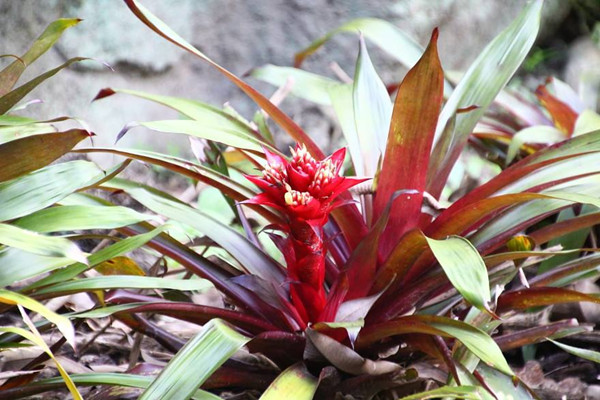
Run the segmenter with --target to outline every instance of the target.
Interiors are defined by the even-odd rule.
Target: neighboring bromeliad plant
[[[143,246],[159,253],[168,262],[210,282],[225,297],[226,307],[204,305],[184,300],[199,279],[159,279],[157,296],[134,292],[133,278],[120,275],[122,289],[105,292],[99,310],[71,316],[75,319],[109,315],[156,340],[167,349],[178,352],[156,379],[139,376],[148,386],[141,398],[213,398],[212,392],[258,390],[263,398],[329,399],[341,394],[361,398],[423,398],[442,397],[490,399],[506,396],[522,399],[534,398],[533,390],[520,383],[501,352],[545,340],[559,338],[592,329],[573,320],[558,321],[517,332],[503,331],[503,318],[533,307],[580,301],[599,302],[597,297],[562,288],[581,277],[598,276],[596,253],[562,263],[529,280],[529,289],[515,281],[519,268],[534,269],[546,258],[582,250],[557,251],[545,246],[552,240],[599,223],[598,211],[547,227],[536,223],[582,203],[600,207],[600,130],[583,134],[527,156],[444,208],[436,206],[449,175],[483,114],[523,61],[538,32],[542,1],[533,1],[480,55],[454,89],[445,81],[437,51],[437,29],[423,53],[405,40],[412,67],[399,86],[394,104],[372,65],[362,40],[353,83],[320,79],[320,86],[301,84],[316,77],[298,69],[271,68],[276,80],[287,74],[295,78],[294,95],[309,87],[311,97],[334,107],[347,140],[351,168],[344,169],[344,149],[327,157],[308,135],[268,99],[185,41],[135,0],[124,1],[142,22],[166,39],[210,64],[247,94],[297,144],[290,159],[274,147],[271,132],[262,111],[250,123],[229,108],[220,109],[200,102],[121,89],[103,89],[96,98],[125,93],[163,104],[182,113],[183,119],[139,123],[155,131],[183,133],[210,141],[207,152],[214,155],[204,164],[143,150],[111,148],[79,149],[82,153],[104,152],[160,166],[216,188],[226,197],[235,225],[234,229],[203,211],[154,188],[111,176],[93,187],[112,193],[124,193],[170,222],[160,227],[145,221],[117,229],[128,237],[87,257],[90,265],[74,264],[57,271],[23,288],[23,292],[40,300],[78,291],[98,293],[99,283],[76,278],[108,255]],[[187,344],[142,313],[173,317],[204,326]],[[397,35],[374,20],[361,20],[338,30],[359,30],[377,43],[378,34]],[[107,205],[111,203],[89,194],[69,197],[62,207],[88,204]],[[6,390],[12,396],[44,390],[47,380]],[[270,233],[281,254],[271,250],[254,228],[255,224],[282,234]],[[107,383],[108,378],[76,376],[84,384]],[[119,384],[141,386],[133,370]],[[589,357],[592,353],[554,342],[567,351]],[[324,43],[322,38],[299,56],[298,61]],[[185,244],[189,237],[203,237],[207,240]],[[122,258],[112,258],[113,267],[124,262]],[[356,192],[348,191],[367,177]]]

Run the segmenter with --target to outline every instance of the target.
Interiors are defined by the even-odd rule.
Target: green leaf
[[[361,39],[359,56],[357,60],[353,92],[353,103],[354,117],[364,164],[364,170],[356,170],[357,175],[374,176],[380,159],[385,152],[386,140],[392,114],[392,104],[385,86],[377,74],[368,54],[364,40]]]
[[[573,137],[577,136],[594,131],[600,130],[600,115],[592,110],[584,110],[578,117],[575,123],[574,130],[572,135]]]
[[[36,291],[35,295],[52,294],[54,295],[87,291],[126,288],[141,289],[167,289],[185,291],[201,291],[213,287],[208,281],[201,279],[170,279],[154,277],[123,275],[112,275],[108,276],[99,276],[63,282],[48,286]]]
[[[594,351],[592,350],[579,348],[561,343],[554,340],[548,338],[547,340],[551,342],[565,351],[576,356],[596,363],[600,363],[600,352]]]
[[[94,164],[90,162],[77,160],[49,166],[24,176],[0,184],[0,221],[5,221],[26,215],[56,203],[73,192],[87,186],[105,174]]]
[[[522,145],[528,143],[533,143],[552,144],[567,139],[567,137],[564,133],[552,126],[532,126],[524,129],[514,134],[507,151],[506,160],[506,165],[510,164],[517,154]]]
[[[72,259],[63,257],[51,257],[34,254],[15,248],[6,248],[0,251],[0,264],[3,266],[0,269],[0,288],[28,278],[58,269],[74,263]],[[24,264],[29,267],[23,268]]]
[[[197,121],[185,120],[165,120],[161,121],[141,122],[140,125],[160,132],[175,133],[179,133],[214,141],[238,148],[247,150],[262,151],[262,146],[270,147],[265,143],[241,130],[234,127],[228,124],[220,124],[219,121],[213,120],[209,123]]]
[[[509,80],[525,58],[535,40],[539,29],[542,0],[536,0],[527,5],[520,15],[483,50],[467,71],[443,108],[439,120],[435,136],[435,142],[429,166],[427,191],[437,198],[441,192],[451,170],[467,142],[468,138],[476,124],[492,101]],[[455,117],[454,129],[443,135],[446,125]],[[470,107],[474,105],[479,107],[469,112],[457,114],[458,109]]]
[[[70,206],[57,206],[41,210],[21,218],[15,222],[16,226],[38,232],[52,232],[97,229],[112,229],[151,219],[151,216],[142,214],[130,208],[118,206],[97,206],[74,205]]]
[[[482,311],[489,311],[489,301],[491,300],[490,287],[486,266],[483,260],[478,252],[469,241],[461,237],[454,236],[444,240],[426,239],[429,246],[451,283],[468,302]]]
[[[86,264],[87,264],[87,257],[74,243],[67,239],[53,236],[47,236],[6,224],[0,223],[0,244],[16,248],[40,255],[54,257],[63,257]]]
[[[70,376],[73,382],[80,385],[93,386],[99,385],[122,386],[126,387],[147,388],[151,383],[154,378],[154,376],[138,375],[123,373],[87,373],[85,374],[74,374]],[[220,400],[221,398],[208,392],[201,390],[197,390],[191,398],[197,400]],[[38,386],[49,385],[60,382],[60,378],[49,378],[34,382],[30,386]]]
[[[75,331],[70,321],[67,317],[57,314],[46,307],[42,304],[35,300],[22,294],[10,291],[4,289],[0,289],[0,302],[5,304],[16,305],[20,305],[39,314],[56,325],[56,326],[64,336],[67,342],[75,349]]]
[[[354,84],[345,84],[336,86],[330,87],[329,92],[330,100],[340,124],[349,149],[350,155],[354,166],[354,170],[359,172],[365,170],[364,162],[360,145],[360,140],[357,129],[354,116],[354,102],[353,98]]]
[[[126,238],[120,241],[89,255],[88,260],[89,265],[79,264],[75,264],[69,267],[56,272],[28,286],[28,290],[72,279],[90,268],[103,262],[122,255],[126,253],[134,250],[142,246],[170,227],[167,225],[163,225],[146,233]],[[36,275],[41,272],[34,270],[25,270],[21,269],[22,276],[28,277]],[[0,282],[3,282],[2,270],[0,268]],[[6,278],[16,275],[14,273]]]
[[[255,196],[256,192],[229,177],[200,164],[193,163],[187,160],[169,155],[148,151],[136,149],[117,149],[109,148],[95,147],[78,149],[75,151],[84,153],[91,152],[104,152],[123,156],[159,166],[202,182],[217,188],[236,200],[246,200]]]
[[[403,317],[377,324],[369,325],[362,329],[356,344],[357,348],[363,348],[380,340],[388,337],[401,334],[420,333],[453,337],[457,339],[476,356],[487,364],[510,376],[514,375],[499,347],[489,335],[480,329],[466,323],[441,316],[425,315],[413,315]]]
[[[590,233],[590,228],[585,228],[580,230],[579,230],[562,235],[548,242],[548,247],[559,245],[565,250],[575,250],[572,252],[558,255],[542,262],[536,272],[538,275],[566,262],[578,258],[580,252],[576,251],[576,249],[583,247]],[[556,224],[563,222],[567,223],[576,217],[573,209],[571,207],[560,212],[556,220]],[[582,217],[588,215],[597,211],[595,207],[588,205],[584,205],[577,217]]]
[[[49,24],[45,30],[36,40],[27,52],[18,60],[16,60],[0,72],[0,96],[6,94],[15,84],[27,66],[34,62],[40,56],[52,47],[66,29],[75,25],[81,21],[78,19],[59,19]]]
[[[311,43],[307,48],[296,54],[295,59],[295,66],[299,66],[305,58],[312,54],[335,35],[339,33],[348,32],[355,33],[360,32],[378,46],[407,67],[411,68],[421,56],[423,52],[422,47],[411,38],[391,23],[382,20],[371,18],[364,18],[350,21]]]
[[[329,90],[342,84],[335,80],[299,69],[295,68],[279,66],[268,64],[254,69],[250,72],[250,76],[278,87],[281,87],[290,82],[291,86],[290,93],[298,97],[323,105],[331,105]]]
[[[531,389],[528,389],[522,381],[515,383],[515,381],[509,377],[486,365],[480,363],[477,367],[477,371],[485,381],[487,386],[496,395],[493,398],[485,389],[480,386],[480,381],[474,378],[472,379],[472,383],[477,385],[484,399],[508,399],[512,398],[516,400],[533,400],[534,398],[530,392]]]
[[[600,201],[597,196],[600,196],[600,185],[598,184],[599,176],[590,176],[574,181],[580,183],[569,188],[569,192],[563,191],[546,191],[538,195],[539,199],[515,206],[491,220],[468,239],[477,247],[489,240],[493,240],[501,234],[521,225],[525,222],[531,220],[536,217],[558,210],[563,207],[577,203],[594,205],[596,207],[600,207]]]
[[[62,366],[55,357],[50,348],[46,344],[38,332],[33,333],[21,328],[13,327],[0,327],[0,332],[11,333],[21,336],[30,341],[42,349],[54,362],[60,374],[71,394],[75,400],[83,400],[76,387],[64,368]]]
[[[439,388],[403,397],[399,400],[419,400],[443,398],[467,399],[476,400],[481,400],[482,398],[479,393],[479,388],[475,386],[444,386]]]
[[[238,350],[251,339],[239,334],[219,319],[213,319],[204,326],[201,331],[188,342],[171,360],[159,375],[142,395],[139,400],[161,399],[178,400],[187,400],[203,382],[211,376],[213,372]]]
[[[31,91],[46,80],[58,73],[58,72],[74,63],[86,60],[88,58],[79,57],[70,59],[61,65],[40,75],[19,87],[3,95],[0,99],[0,114],[4,114],[8,111]]]
[[[207,122],[219,125],[228,126],[233,130],[241,130],[251,135],[255,132],[249,125],[234,117],[225,111],[206,103],[188,99],[168,96],[157,95],[139,91],[124,89],[105,88],[100,91],[96,98],[99,99],[107,97],[116,93],[120,93],[127,94],[154,102],[168,107],[182,114],[188,118],[193,120]]]
[[[262,395],[259,400],[277,400],[287,398],[298,400],[311,400],[316,392],[318,381],[312,374],[310,374],[303,363],[297,363],[288,368],[279,375],[271,384]]]

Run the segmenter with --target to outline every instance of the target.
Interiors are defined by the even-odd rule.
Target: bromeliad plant
[[[286,133],[298,143],[290,159],[276,149],[263,112],[250,123],[229,108],[220,109],[200,102],[119,89],[103,89],[98,98],[124,93],[161,103],[182,113],[183,119],[139,123],[156,131],[182,133],[208,140],[209,161],[204,164],[147,151],[115,148],[86,148],[78,152],[105,152],[160,166],[216,188],[228,199],[233,218],[244,234],[202,211],[155,188],[112,177],[93,186],[107,192],[125,194],[171,222],[168,227],[141,222],[117,229],[128,237],[113,245],[111,254],[144,245],[173,263],[210,282],[225,297],[228,308],[183,301],[186,291],[198,286],[162,282],[157,288],[180,289],[177,296],[162,290],[151,296],[124,289],[137,287],[120,275],[121,289],[102,293],[106,307],[70,317],[80,319],[111,315],[177,353],[154,381],[136,381],[133,372],[117,384],[147,387],[141,398],[213,398],[213,394],[253,389],[262,392],[262,398],[330,399],[339,394],[362,398],[423,398],[442,397],[490,399],[506,396],[527,400],[537,395],[518,380],[501,351],[590,330],[575,320],[559,321],[514,333],[502,331],[503,318],[522,310],[566,302],[599,302],[595,296],[562,288],[580,277],[597,276],[598,255],[593,254],[558,265],[528,282],[529,288],[513,283],[511,290],[504,290],[522,268],[535,268],[541,260],[566,252],[544,247],[551,240],[598,223],[598,212],[544,228],[535,223],[581,203],[598,207],[600,131],[593,131],[538,151],[516,163],[445,208],[436,206],[448,177],[481,116],[524,59],[538,32],[542,1],[533,1],[481,54],[454,89],[445,82],[437,51],[438,31],[400,84],[393,106],[386,89],[377,76],[362,40],[354,81],[350,84],[321,79],[297,69],[271,69],[281,76],[282,70],[297,79],[295,91],[308,90],[314,98],[334,105],[348,143],[351,166],[344,169],[345,150],[339,150],[328,158],[307,134],[269,100],[184,40],[135,0],[125,1],[134,14],[156,33],[211,65],[248,95]],[[75,277],[91,268],[75,263],[25,287],[22,291],[39,300],[77,291],[98,292],[99,286]],[[142,313],[173,317],[204,326],[187,344]],[[56,381],[46,380],[4,391],[12,397],[43,390]],[[89,195],[70,196],[60,207],[90,204],[106,206],[108,201]],[[267,229],[282,255],[269,251],[263,237],[252,228],[254,222]],[[87,384],[112,383],[107,377],[75,375],[73,380]],[[97,264],[106,255],[101,250],[87,258],[91,267]],[[368,38],[374,20],[363,20],[358,24]],[[593,354],[556,342],[562,349],[581,355]],[[259,363],[241,347],[270,361]],[[182,244],[196,235],[207,240]],[[303,53],[314,51],[322,39]],[[113,266],[124,262],[122,258],[114,258]],[[355,30],[356,23],[340,30]]]
[[[291,300],[300,315],[303,329],[311,322],[327,321],[333,316],[324,314],[326,302],[326,296],[324,288],[325,278],[325,267],[327,250],[324,241],[324,227],[332,210],[343,205],[343,201],[338,199],[339,195],[360,182],[360,179],[346,178],[339,175],[345,155],[344,148],[322,161],[316,161],[308,152],[305,146],[298,146],[292,153],[292,158],[289,162],[284,158],[265,149],[266,165],[261,178],[250,176],[246,177],[263,191],[247,202],[271,207],[281,212],[285,219],[285,224],[277,227],[287,234],[287,238],[272,236],[285,258]]]

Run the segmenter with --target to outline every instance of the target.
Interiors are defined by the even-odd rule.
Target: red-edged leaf
[[[391,210],[396,200],[399,195],[393,195],[388,202],[386,208],[375,225],[355,249],[347,263],[346,266],[350,288],[346,300],[351,300],[360,297],[366,296],[371,290],[371,285],[375,276],[379,253],[379,248],[380,238],[384,230],[388,223]]]
[[[577,120],[578,114],[568,105],[550,93],[545,85],[540,85],[536,91],[536,95],[542,104],[549,112],[556,127],[563,132],[569,135],[573,133],[576,120]]]
[[[148,10],[135,0],[124,0],[128,7],[142,22],[159,35],[172,43],[205,61],[232,82],[254,101],[283,129],[297,142],[304,144],[313,157],[318,160],[324,159],[325,155],[309,136],[288,116],[261,94],[238,77],[212,60],[182,38]],[[334,210],[333,214],[345,237],[352,248],[359,242],[360,238],[359,234],[365,232],[366,228],[358,209],[353,205],[348,205]],[[343,195],[340,199],[350,199],[350,196]]]
[[[232,82],[268,113],[275,122],[279,125],[296,141],[306,145],[308,151],[317,159],[324,159],[325,155],[308,135],[291,119],[265,97],[238,77],[221,66],[212,60],[181,37],[148,10],[135,0],[124,0],[127,5],[130,9],[142,22],[159,35],[174,44],[205,61]]]
[[[566,284],[575,279],[595,270],[600,263],[600,254],[594,254],[579,258],[571,261],[533,278],[529,282],[531,286],[537,286],[541,287],[548,286],[560,286]]]
[[[479,226],[497,214],[497,212],[505,208],[538,199],[552,199],[557,197],[536,193],[522,193],[502,195],[481,200],[460,208],[458,206],[449,208],[442,213],[425,231],[426,235],[436,239],[443,238],[449,235],[460,235],[470,231]]]
[[[149,247],[168,257],[172,258],[193,273],[210,281],[233,302],[240,307],[251,312],[258,317],[265,319],[282,329],[290,329],[290,317],[282,314],[283,310],[278,310],[271,306],[261,299],[259,293],[255,293],[230,281],[232,275],[218,266],[166,234],[161,234],[148,243]],[[154,229],[148,223],[141,223],[118,229],[119,231],[128,235],[144,233]]]
[[[419,230],[414,230],[406,234],[395,247],[378,271],[372,288],[370,293],[375,293],[381,291],[393,281],[402,279],[413,264],[426,250],[431,255],[424,233]],[[393,283],[388,291],[392,291],[396,288]]]
[[[276,327],[267,322],[251,316],[236,311],[201,305],[190,303],[166,302],[151,297],[145,299],[153,302],[127,309],[126,313],[142,313],[149,312],[169,316],[178,319],[198,324],[203,325],[213,318],[220,318],[250,333],[256,334],[265,331],[276,330]],[[136,302],[140,299],[123,290],[115,290],[106,295],[105,299],[107,303],[120,304],[126,304],[132,302]]]
[[[338,277],[327,296],[327,302],[321,314],[317,320],[327,322],[335,321],[335,317],[340,305],[344,300],[348,292],[349,287],[349,283],[347,275],[345,272],[341,272]]]
[[[95,147],[97,148],[88,148],[78,149],[73,152],[89,153],[100,152],[119,155],[151,164],[163,167],[172,171],[207,184],[216,188],[225,195],[236,201],[243,202],[255,196],[256,193],[225,175],[204,166],[190,162],[186,160],[162,154],[146,151],[134,149],[118,149]],[[279,215],[264,207],[251,203],[244,203],[249,207],[258,212],[270,222],[275,224],[279,224],[283,221]]]
[[[539,244],[543,244],[555,238],[561,237],[570,233],[599,224],[600,224],[600,213],[593,213],[558,222],[551,224],[529,234],[534,241]]]
[[[264,355],[277,364],[280,368],[284,369],[297,361],[302,359],[306,341],[304,337],[298,334],[280,331],[262,332],[256,336],[246,345],[251,353],[257,352]]]
[[[572,290],[552,287],[532,287],[527,289],[505,292],[498,298],[497,307],[497,312],[503,312],[511,310],[520,310],[533,307],[544,306],[563,303],[582,302],[589,302],[600,303],[600,298],[587,294]]]
[[[509,375],[513,375],[500,350],[491,338],[484,332],[470,324],[444,317],[429,315],[414,315],[399,318],[378,324],[369,325],[362,329],[356,344],[356,349],[362,349],[383,339],[396,335],[418,333],[448,337],[453,337],[459,340],[471,351],[483,361]]]
[[[379,177],[374,206],[375,217],[380,216],[393,193],[399,190],[418,190],[417,194],[410,196],[392,207],[389,224],[385,234],[385,240],[382,244],[384,248],[384,254],[390,251],[394,244],[394,239],[399,237],[418,223],[427,176],[427,171],[433,138],[443,97],[443,73],[437,51],[438,30],[435,29],[425,52],[417,64],[409,71],[399,88],[394,107],[383,165]]]
[[[549,337],[564,337],[593,330],[593,327],[588,325],[579,325],[576,319],[561,321],[542,326],[538,326],[531,328],[523,329],[493,338],[503,351],[522,348],[525,345],[539,343],[544,341]]]

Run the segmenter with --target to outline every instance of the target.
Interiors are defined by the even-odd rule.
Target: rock
[[[588,400],[600,400],[600,385],[592,385],[588,386],[585,393]]]
[[[600,46],[589,37],[583,37],[574,41],[569,50],[568,55],[568,60],[565,68],[564,77],[565,81],[572,87],[578,90],[586,106],[592,109],[599,110],[600,104],[598,94],[600,87],[600,73],[597,67],[600,63]]]
[[[46,103],[26,113],[44,118],[67,114],[85,119],[97,134],[96,145],[110,145],[121,128],[128,122],[178,118],[175,113],[157,105],[122,95],[103,100],[90,106],[89,102],[102,87],[128,88],[201,100],[218,106],[228,101],[246,117],[251,117],[256,108],[239,90],[204,63],[159,37],[137,20],[121,1],[104,1],[101,6],[94,0],[51,0],[41,3],[35,0],[0,1],[0,33],[3,37],[1,53],[22,53],[47,24],[59,17],[79,17],[85,19],[80,25],[67,31],[56,47],[37,62],[29,76],[50,69],[72,56],[81,55],[104,60],[116,68],[113,74],[99,63],[87,62],[63,72],[47,82],[32,95],[43,99]],[[203,52],[233,72],[240,75],[252,68],[267,63],[290,65],[295,53],[328,31],[353,18],[370,16],[387,19],[425,44],[434,26],[441,28],[440,50],[443,66],[452,69],[464,69],[473,61],[487,43],[517,15],[527,1],[489,2],[482,8],[480,0],[448,0],[437,2],[426,0],[396,1],[384,0],[332,2],[328,0],[266,0],[262,1],[216,0],[143,0],[143,4]],[[346,72],[352,73],[357,53],[357,38],[347,34],[334,39],[305,63],[307,69],[332,76],[328,64],[336,60]],[[302,123],[302,127],[330,152],[337,144],[330,145],[331,120],[316,108],[305,110],[306,103],[290,98],[281,107]],[[139,146],[181,155],[190,155],[187,138],[151,132],[140,128],[127,134],[123,146]],[[370,45],[370,52],[381,75],[388,81],[400,80],[404,71],[386,55]],[[548,0],[546,21],[561,20],[567,1]],[[269,96],[275,89],[255,81],[250,82]],[[0,66],[8,61],[0,59]],[[110,164],[110,157],[103,164]]]

